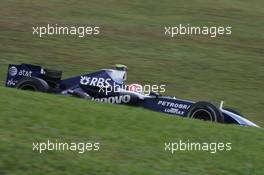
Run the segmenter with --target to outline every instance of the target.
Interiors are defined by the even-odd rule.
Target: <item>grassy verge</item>
[[[137,108],[107,104],[103,104],[67,97],[18,91],[10,89],[0,88],[0,143],[0,171],[2,175],[45,174],[97,174],[171,174],[263,174],[263,133],[262,129],[223,125],[172,117],[165,115]],[[71,142],[86,142],[93,141],[100,142],[100,151],[81,154],[69,151],[51,151],[40,154],[32,150],[32,142],[46,142],[48,138],[52,141]],[[194,142],[232,142],[232,151],[212,153],[207,152],[191,151],[179,151],[172,155],[164,150],[164,142],[179,142],[179,140]]]

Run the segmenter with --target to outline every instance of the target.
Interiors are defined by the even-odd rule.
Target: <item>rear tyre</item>
[[[61,79],[62,73],[62,71],[60,71],[49,69],[45,69],[45,77],[47,77],[51,79]]]
[[[43,92],[47,92],[49,91],[49,87],[48,83],[44,80],[36,77],[26,77],[22,79],[17,83],[16,88],[24,90],[34,91]]]
[[[199,102],[192,104],[187,114],[187,117],[197,119],[208,121],[215,122],[223,123],[224,122],[224,118],[222,112],[216,107],[212,104],[208,102]]]
[[[46,74],[42,75],[42,79],[44,79],[49,85],[51,87],[55,89],[59,88],[60,84],[59,81],[61,80],[62,72],[62,71],[53,70],[49,69],[45,69],[45,71],[44,69],[45,73]]]

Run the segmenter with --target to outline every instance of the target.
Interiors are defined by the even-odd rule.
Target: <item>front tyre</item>
[[[224,122],[224,118],[222,113],[217,107],[212,104],[208,102],[201,102],[203,101],[192,104],[189,110],[188,109],[187,117],[190,118],[198,119],[206,121],[217,122],[222,123]]]

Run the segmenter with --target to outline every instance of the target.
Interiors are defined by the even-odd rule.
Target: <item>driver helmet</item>
[[[135,92],[142,94],[144,94],[143,86],[139,84],[133,83],[135,84],[131,84],[127,85],[128,89],[128,91]]]
[[[127,80],[127,69],[128,71],[127,66],[120,64],[116,64],[115,67],[116,70],[120,71],[124,71],[123,80],[123,81]]]
[[[127,71],[127,66],[120,64],[116,64],[115,66],[116,70],[125,71]]]

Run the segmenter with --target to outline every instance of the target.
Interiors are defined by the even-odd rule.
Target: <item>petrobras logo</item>
[[[81,76],[80,80],[80,84],[83,85],[87,85],[101,87],[109,87],[110,85],[110,83],[111,79],[109,78],[106,79],[102,78],[95,77]]]
[[[116,96],[104,98],[92,98],[93,101],[102,102],[111,103],[120,104],[129,103],[131,99],[131,96],[129,95],[123,95],[119,96]]]
[[[9,68],[9,74],[12,76],[16,76],[18,72],[18,69],[15,67],[13,66]]]
[[[176,102],[177,103],[167,101],[159,100],[157,104],[162,106],[167,107],[173,108],[182,109],[186,110],[190,108],[190,105],[178,103]]]

